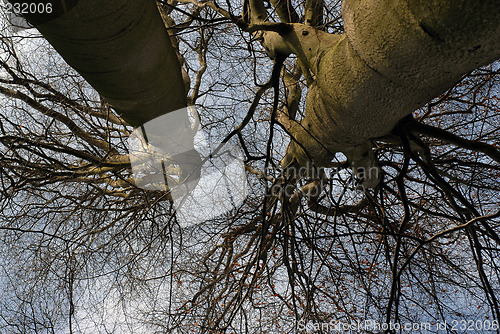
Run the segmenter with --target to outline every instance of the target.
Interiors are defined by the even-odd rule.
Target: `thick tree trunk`
[[[169,165],[178,165],[180,182],[187,180],[195,184],[200,176],[201,159],[193,144],[194,136],[186,110],[181,110],[159,120],[148,122],[170,112],[187,107],[186,92],[179,62],[155,2],[151,0],[66,0],[53,2],[54,12],[50,15],[43,14],[27,15],[27,17],[65,60],[70,65],[80,74],[121,114],[122,118],[135,127],[141,126],[142,133],[151,151],[162,152],[162,163]],[[144,157],[132,151],[131,163],[142,164],[136,160]],[[163,167],[154,165],[145,171],[161,173]],[[162,177],[167,187],[166,177],[171,174]],[[147,154],[146,160],[153,157]]]
[[[68,0],[54,2],[54,12],[50,15],[43,14],[27,15],[28,18],[66,61],[70,65],[74,68],[116,109],[129,124],[138,126],[167,112],[186,107],[186,96],[179,63],[154,1],[148,0]]]
[[[432,1],[376,0],[345,0],[343,4],[343,16],[345,23],[345,34],[339,36],[327,35],[304,25],[295,25],[289,33],[281,35],[281,45],[277,40],[275,33],[265,33],[273,37],[269,39],[276,49],[295,53],[309,66],[315,77],[309,88],[306,106],[306,117],[298,124],[291,121],[287,124],[298,141],[307,150],[308,157],[299,146],[292,142],[286,162],[294,159],[303,164],[311,157],[317,165],[327,165],[335,152],[342,151],[348,155],[371,139],[388,134],[401,119],[454,85],[464,74],[500,58],[500,6],[497,0],[436,0]]]

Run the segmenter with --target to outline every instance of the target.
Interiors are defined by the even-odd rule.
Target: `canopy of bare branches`
[[[3,16],[0,25],[0,333],[295,333],[318,324],[347,324],[370,321],[382,324],[429,324],[431,334],[445,321],[458,331],[463,321],[474,321],[474,333],[498,332],[500,317],[500,149],[500,54],[500,14],[493,1],[463,1],[462,20],[439,4],[449,1],[432,1],[435,11],[419,11],[418,1],[403,1],[423,25],[407,27],[403,9],[389,7],[386,14],[380,9],[390,1],[310,0],[150,1],[148,6],[165,26],[142,41],[152,47],[140,54],[169,51],[165,65],[160,57],[141,69],[119,55],[119,46],[102,45],[98,52],[117,59],[113,73],[131,77],[112,86],[93,80],[89,68],[70,67],[60,55],[57,42],[43,36],[58,32],[15,27]],[[248,184],[246,199],[230,212],[188,227],[180,224],[170,192],[138,188],[132,170],[127,139],[137,126],[159,115],[187,105],[197,108],[203,132],[219,143],[230,138],[242,148]],[[125,90],[142,92],[137,99],[114,98]],[[135,103],[140,100],[154,101],[143,110],[154,110],[138,114]],[[177,73],[160,77],[173,64],[177,64]],[[161,47],[151,46],[160,37]],[[143,68],[149,74],[137,78]]]

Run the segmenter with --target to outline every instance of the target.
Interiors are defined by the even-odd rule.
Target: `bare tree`
[[[55,3],[52,15],[26,15],[42,34],[3,27],[0,90],[3,96],[0,116],[1,274],[0,331],[8,333],[66,332],[291,333],[309,330],[321,333],[338,325],[361,324],[367,333],[401,332],[395,324],[412,324],[414,332],[500,332],[498,249],[500,151],[499,145],[499,46],[500,10],[494,1],[433,1],[425,5],[416,1],[356,1],[306,2],[246,0],[242,2],[182,1],[78,1]],[[244,152],[249,185],[248,197],[236,210],[187,228],[179,224],[170,192],[138,188],[131,169],[127,137],[145,122],[189,104],[196,107],[205,131],[238,140]],[[46,38],[74,69],[67,66],[45,41]]]

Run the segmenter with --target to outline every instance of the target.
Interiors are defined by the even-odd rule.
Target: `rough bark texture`
[[[68,6],[63,6],[67,11],[59,8],[52,17],[32,15],[28,18],[69,64],[77,70],[122,116],[129,124],[137,126],[166,113],[186,106],[186,97],[179,63],[154,1],[146,0],[117,0],[109,1],[89,0],[67,1]]]
[[[309,88],[306,107],[306,117],[298,124],[292,121],[287,124],[302,146],[306,148],[308,156],[293,142],[288,151],[287,163],[294,159],[303,164],[311,157],[316,165],[327,165],[335,152],[342,151],[349,156],[350,151],[374,138],[388,134],[400,120],[455,84],[466,73],[494,61],[500,57],[500,8],[498,1],[456,0],[415,1],[395,0],[345,0],[343,4],[343,16],[345,23],[345,35],[325,37],[322,32],[310,33],[311,27],[296,25],[290,33],[281,35],[282,43],[275,43],[276,47],[295,53],[307,62],[315,77]],[[335,42],[334,47],[323,41]],[[319,49],[314,55],[314,48]]]

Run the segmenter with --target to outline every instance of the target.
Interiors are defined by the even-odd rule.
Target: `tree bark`
[[[54,1],[54,11],[51,15],[43,14],[32,14],[27,17],[65,60],[70,65],[84,77],[122,116],[131,125],[138,126],[170,111],[186,107],[186,96],[178,59],[154,1],[142,0],[115,0],[111,1],[89,0]]]
[[[143,136],[149,146],[160,150],[165,156],[163,162],[169,165],[179,165],[179,183],[189,180],[194,185],[200,177],[201,158],[194,148],[194,136],[187,113],[182,110],[158,121],[148,122],[168,113],[187,107],[187,98],[179,61],[155,2],[151,0],[70,0],[54,3],[55,10],[52,15],[28,15],[27,17],[65,60],[106,99],[127,123],[135,127],[141,126]],[[131,161],[137,161],[136,152],[131,156]],[[155,166],[157,170],[161,171],[161,167]],[[167,182],[164,174],[165,186]]]
[[[500,7],[496,0],[438,0],[430,1],[408,0],[345,0],[343,4],[343,16],[345,23],[345,34],[338,36],[329,35],[304,25],[293,25],[293,29],[277,38],[274,32],[265,32],[272,45],[268,48],[296,53],[313,73],[314,79],[309,88],[306,104],[306,117],[299,123],[290,121],[288,125],[300,146],[293,142],[288,149],[287,163],[294,159],[303,165],[312,157],[316,166],[327,165],[337,151],[343,151],[349,157],[349,152],[374,138],[389,134],[398,121],[457,83],[463,75],[479,67],[500,59]],[[305,147],[307,154],[299,146]]]

